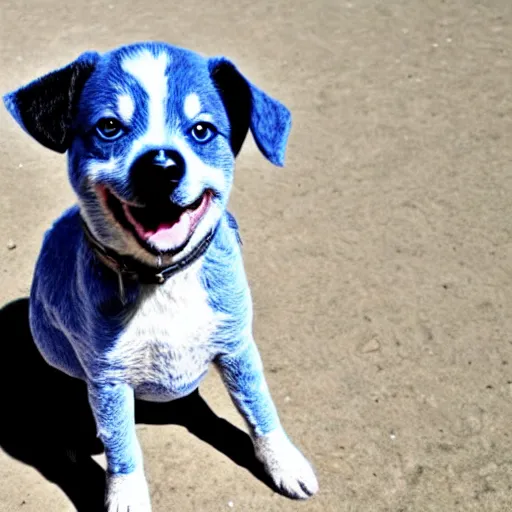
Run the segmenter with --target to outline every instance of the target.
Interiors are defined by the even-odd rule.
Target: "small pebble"
[[[23,164],[21,162],[18,166],[19,168],[23,168]]]
[[[233,508],[234,506],[234,505],[233,501],[229,501],[228,503],[228,507]]]
[[[452,41],[452,38],[446,38],[446,42],[449,43],[453,42]]]
[[[378,339],[377,338],[373,338],[360,347],[360,352],[364,354],[375,352],[380,350],[380,343]]]
[[[7,244],[7,248],[8,250],[12,250],[16,248],[16,245],[14,241],[10,240],[9,240]]]
[[[390,433],[390,438],[391,440],[395,440],[396,438],[396,434],[393,432]]]
[[[290,396],[286,396],[284,399],[285,402],[289,402],[291,401],[291,397]]]

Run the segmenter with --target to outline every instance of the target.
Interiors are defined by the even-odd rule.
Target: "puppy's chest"
[[[115,372],[121,373],[120,377],[132,385],[139,396],[164,395],[163,399],[182,395],[202,377],[215,354],[211,338],[219,323],[220,319],[208,304],[206,292],[201,285],[196,271],[188,270],[175,276],[162,285],[148,286],[142,290],[141,298],[134,314],[127,322],[123,331],[109,355],[109,359]]]

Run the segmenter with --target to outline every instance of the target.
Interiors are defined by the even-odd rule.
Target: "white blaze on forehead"
[[[184,113],[189,119],[193,119],[195,117],[200,113],[201,109],[201,104],[198,95],[194,93],[190,93],[185,99],[184,106]]]
[[[118,96],[117,101],[117,106],[119,114],[125,123],[129,123],[133,115],[135,109],[135,105],[131,95],[126,93]]]
[[[165,53],[161,53],[157,56],[153,55],[150,51],[144,50],[131,57],[125,59],[122,63],[122,69],[133,76],[137,80],[148,95],[148,128],[143,141],[148,144],[161,145],[165,144],[166,134],[166,101],[168,93],[168,82],[166,74],[166,70],[169,64],[169,56]]]

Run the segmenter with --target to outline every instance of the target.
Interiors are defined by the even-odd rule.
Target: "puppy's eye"
[[[121,124],[117,119],[113,118],[103,118],[96,124],[96,130],[99,135],[104,139],[109,140],[114,140],[121,136],[123,132],[123,128]]]
[[[193,126],[191,130],[191,135],[196,141],[201,143],[205,143],[209,141],[215,137],[216,133],[215,127],[208,123],[200,122]]]

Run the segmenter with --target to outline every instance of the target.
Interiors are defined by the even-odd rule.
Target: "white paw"
[[[299,499],[307,499],[318,491],[318,483],[314,472],[310,464],[302,454],[290,441],[282,429],[277,429],[267,435],[256,437],[254,439],[255,452],[257,457],[263,464],[266,471],[272,479],[277,488],[289,497]]]
[[[108,474],[107,481],[106,508],[107,512],[151,512],[151,506],[148,487],[142,467],[129,474],[123,475],[118,475]]]

